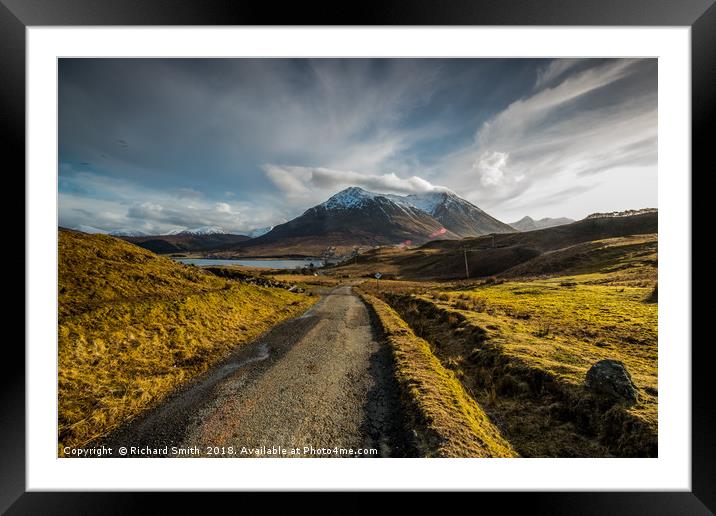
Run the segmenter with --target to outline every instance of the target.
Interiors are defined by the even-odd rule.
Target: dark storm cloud
[[[624,167],[652,167],[655,181],[656,146],[656,60],[397,59],[375,60],[229,59],[61,59],[59,69],[60,223],[64,225],[90,225],[103,229],[142,229],[150,232],[210,224],[237,231],[273,224],[295,215],[339,189],[351,185],[406,194],[445,186],[501,216],[539,206],[540,200],[584,182]],[[594,196],[583,209],[605,210]],[[596,196],[599,188],[582,189],[583,193]],[[628,185],[631,177],[625,172],[620,180]]]

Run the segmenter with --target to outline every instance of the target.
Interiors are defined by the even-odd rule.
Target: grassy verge
[[[414,428],[418,434],[418,447],[425,456],[448,457],[514,457],[516,453],[491,422],[477,403],[465,391],[453,373],[445,368],[433,354],[427,342],[415,335],[407,324],[384,302],[369,294],[361,293],[362,298],[371,307],[390,346],[395,360],[396,375],[404,400],[409,408]]]
[[[405,285],[385,282],[379,294],[409,324],[416,334],[428,341],[433,352],[447,368],[453,370],[465,388],[493,420],[499,421],[503,434],[522,456],[655,456],[657,452],[657,304],[646,302],[653,290],[646,287],[624,287],[595,282],[592,275],[535,281],[485,282],[478,286],[453,286],[453,290],[406,291]],[[584,376],[591,365],[604,358],[616,359],[625,363],[639,389],[640,402],[632,407],[604,404],[584,388]]]
[[[60,281],[58,335],[58,418],[60,455],[63,446],[81,446],[102,436],[159,402],[180,385],[196,377],[227,356],[235,347],[256,337],[281,321],[300,314],[316,301],[316,297],[293,293],[281,288],[270,288],[217,277],[194,267],[181,265],[122,241],[102,235],[88,235],[60,231]]]

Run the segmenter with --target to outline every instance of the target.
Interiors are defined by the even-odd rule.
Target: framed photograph
[[[321,26],[307,15],[217,2],[109,2],[4,0],[0,12],[3,68],[2,105],[17,167],[25,169],[26,259],[25,363],[5,376],[2,510],[10,514],[127,513],[139,505],[139,491],[468,491],[496,497],[507,506],[526,502],[539,513],[712,514],[714,506],[713,404],[708,398],[705,350],[692,344],[692,170],[708,161],[706,130],[714,117],[716,8],[711,1],[678,2],[635,0],[596,8],[591,2],[450,2],[443,6],[364,6],[351,17],[328,12]]]

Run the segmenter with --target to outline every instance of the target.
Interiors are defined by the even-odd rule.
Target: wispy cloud
[[[514,102],[482,124],[476,132],[474,141],[449,157],[444,180],[449,184],[456,184],[473,201],[486,208],[499,211],[510,205],[509,214],[513,216],[543,206],[551,196],[550,191],[582,193],[592,190],[594,181],[585,181],[586,176],[593,176],[616,168],[651,167],[656,182],[657,124],[656,92],[655,83],[643,80],[654,64],[638,60],[616,60],[582,70],[574,69],[581,63],[573,62],[551,66],[537,78],[543,87]],[[644,87],[637,94],[623,90],[635,79]],[[596,209],[591,201],[585,205],[585,210]],[[532,194],[535,189],[542,192],[538,200]],[[555,77],[563,77],[555,84]],[[581,216],[587,213],[571,214]]]
[[[510,221],[524,215],[581,217],[592,211],[610,211],[617,198],[624,208],[656,203],[655,188],[632,188],[636,179],[656,182],[657,115],[656,60],[622,59],[330,59],[326,60],[272,59],[184,60],[83,59],[60,61],[60,224],[84,224],[109,229],[167,230],[185,226],[222,225],[234,232],[274,224],[294,216],[342,188],[355,185],[371,190],[406,194],[447,187],[499,217]],[[604,195],[610,189],[620,189],[620,197]]]
[[[546,86],[553,85],[554,82],[564,77],[572,69],[582,63],[584,63],[589,60],[581,59],[574,59],[567,58],[563,59],[557,59],[552,61],[545,67],[538,69],[535,85],[535,89],[540,89]]]

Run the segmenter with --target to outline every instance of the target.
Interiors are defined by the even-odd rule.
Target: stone
[[[620,361],[609,359],[605,359],[594,364],[587,373],[585,383],[588,389],[597,395],[610,401],[622,403],[628,406],[634,405],[638,400],[638,390],[624,364]]]

